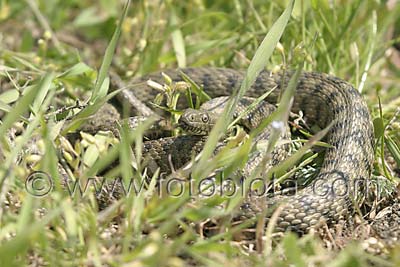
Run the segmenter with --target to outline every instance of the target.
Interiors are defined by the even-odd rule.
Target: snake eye
[[[195,115],[193,114],[189,114],[188,117],[189,121],[193,122],[195,119]]]
[[[207,123],[209,120],[209,116],[207,114],[203,114],[201,118],[203,123]]]

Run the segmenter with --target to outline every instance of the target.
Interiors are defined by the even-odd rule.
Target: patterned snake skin
[[[333,147],[328,148],[321,168],[313,183],[293,196],[279,198],[279,204],[283,198],[285,204],[283,211],[279,214],[276,227],[277,231],[291,230],[300,233],[305,233],[323,221],[329,224],[337,223],[341,219],[345,219],[351,210],[352,202],[355,196],[359,195],[359,181],[369,180],[374,156],[373,147],[374,138],[370,116],[367,108],[358,91],[348,83],[338,78],[321,73],[309,72],[303,72],[300,77],[294,98],[292,111],[297,112],[301,110],[308,125],[318,125],[321,129],[333,122],[325,140]],[[186,68],[181,70],[198,84],[203,86],[206,93],[213,98],[220,96],[229,96],[234,88],[240,86],[244,73],[237,70],[217,68]],[[276,105],[281,92],[285,88],[292,73],[272,73],[264,71],[259,76],[251,88],[247,91],[246,95],[252,97],[258,97],[267,91],[276,87],[272,94],[267,97],[268,102]],[[199,152],[202,145],[186,145],[184,140],[191,137],[185,136],[176,141],[169,139],[165,141],[152,141],[145,146],[145,151],[151,151],[152,156],[161,153],[179,154],[188,149]],[[158,91],[147,86],[146,81],[150,79],[163,84],[163,79],[160,71],[134,80],[131,84],[134,95],[143,102],[147,103],[153,100]],[[242,207],[244,217],[250,217],[262,209],[251,201]],[[163,71],[175,81],[182,81],[179,69]],[[265,201],[266,205],[277,202],[278,198]],[[200,137],[194,137],[199,143],[204,140]],[[177,154],[178,161],[183,158]]]

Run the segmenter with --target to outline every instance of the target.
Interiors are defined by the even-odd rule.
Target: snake
[[[332,225],[348,218],[354,209],[354,200],[360,193],[359,181],[369,181],[372,170],[374,157],[374,138],[372,122],[367,106],[360,93],[349,83],[337,77],[323,73],[302,71],[298,80],[291,111],[297,113],[301,111],[307,125],[317,125],[320,129],[330,126],[324,140],[330,145],[326,149],[322,165],[311,184],[300,190],[294,196],[277,197],[262,201],[261,208],[258,201],[247,201],[240,207],[243,218],[252,217],[258,214],[264,209],[263,205],[279,204],[283,207],[277,215],[275,228],[277,232],[291,231],[301,234],[308,232],[322,223]],[[186,68],[165,70],[152,73],[130,80],[129,89],[137,99],[146,104],[151,103],[159,92],[147,83],[148,79],[162,84],[166,73],[175,82],[182,81],[182,71],[195,83],[201,86],[205,93],[212,98],[232,95],[233,91],[240,86],[245,76],[244,71],[225,68],[203,67]],[[170,166],[169,156],[174,157],[174,164],[181,166],[192,158],[192,154],[200,153],[207,137],[207,135],[181,136],[156,139],[144,143],[144,152],[148,154],[161,165]],[[264,100],[276,106],[295,71],[280,71],[274,72],[263,70],[258,75],[255,81],[245,93],[247,97],[257,98],[263,95],[266,91],[274,89]],[[180,108],[183,103],[177,103]]]

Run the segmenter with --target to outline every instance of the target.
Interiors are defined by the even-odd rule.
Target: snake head
[[[195,135],[208,135],[214,125],[216,120],[212,113],[208,111],[198,110],[187,108],[181,116],[178,122],[179,126],[185,131],[190,134]]]

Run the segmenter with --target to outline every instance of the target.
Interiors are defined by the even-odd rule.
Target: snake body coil
[[[278,231],[292,230],[302,234],[322,221],[332,224],[346,217],[349,212],[353,197],[357,194],[357,182],[370,178],[373,160],[373,132],[370,116],[366,105],[357,90],[348,83],[338,78],[321,73],[309,72],[303,72],[300,77],[294,98],[292,111],[297,112],[301,110],[308,125],[317,125],[321,128],[326,127],[329,123],[334,122],[326,137],[326,142],[332,146],[326,150],[324,161],[314,183],[302,190],[297,194],[288,198],[283,210],[279,215],[277,226]],[[214,68],[187,68],[179,70],[163,71],[175,81],[182,81],[180,70],[186,74],[198,84],[203,86],[205,92],[212,97],[229,96],[233,90],[239,86],[244,76],[243,72],[230,69]],[[259,97],[268,90],[277,87],[266,100],[271,103],[276,104],[281,92],[286,86],[293,72],[283,73],[271,73],[263,70],[246,95],[252,97]],[[164,81],[160,73],[154,73],[132,81],[133,92],[138,98],[146,103],[152,101],[158,92],[145,84],[148,79],[161,83]],[[164,148],[164,143],[155,139],[147,149],[156,154]],[[246,208],[249,214],[254,214],[260,208],[249,202]],[[186,145],[183,136],[177,145],[178,151],[169,150],[170,153],[179,153],[179,147]],[[201,148],[194,146],[194,150],[201,150]]]

